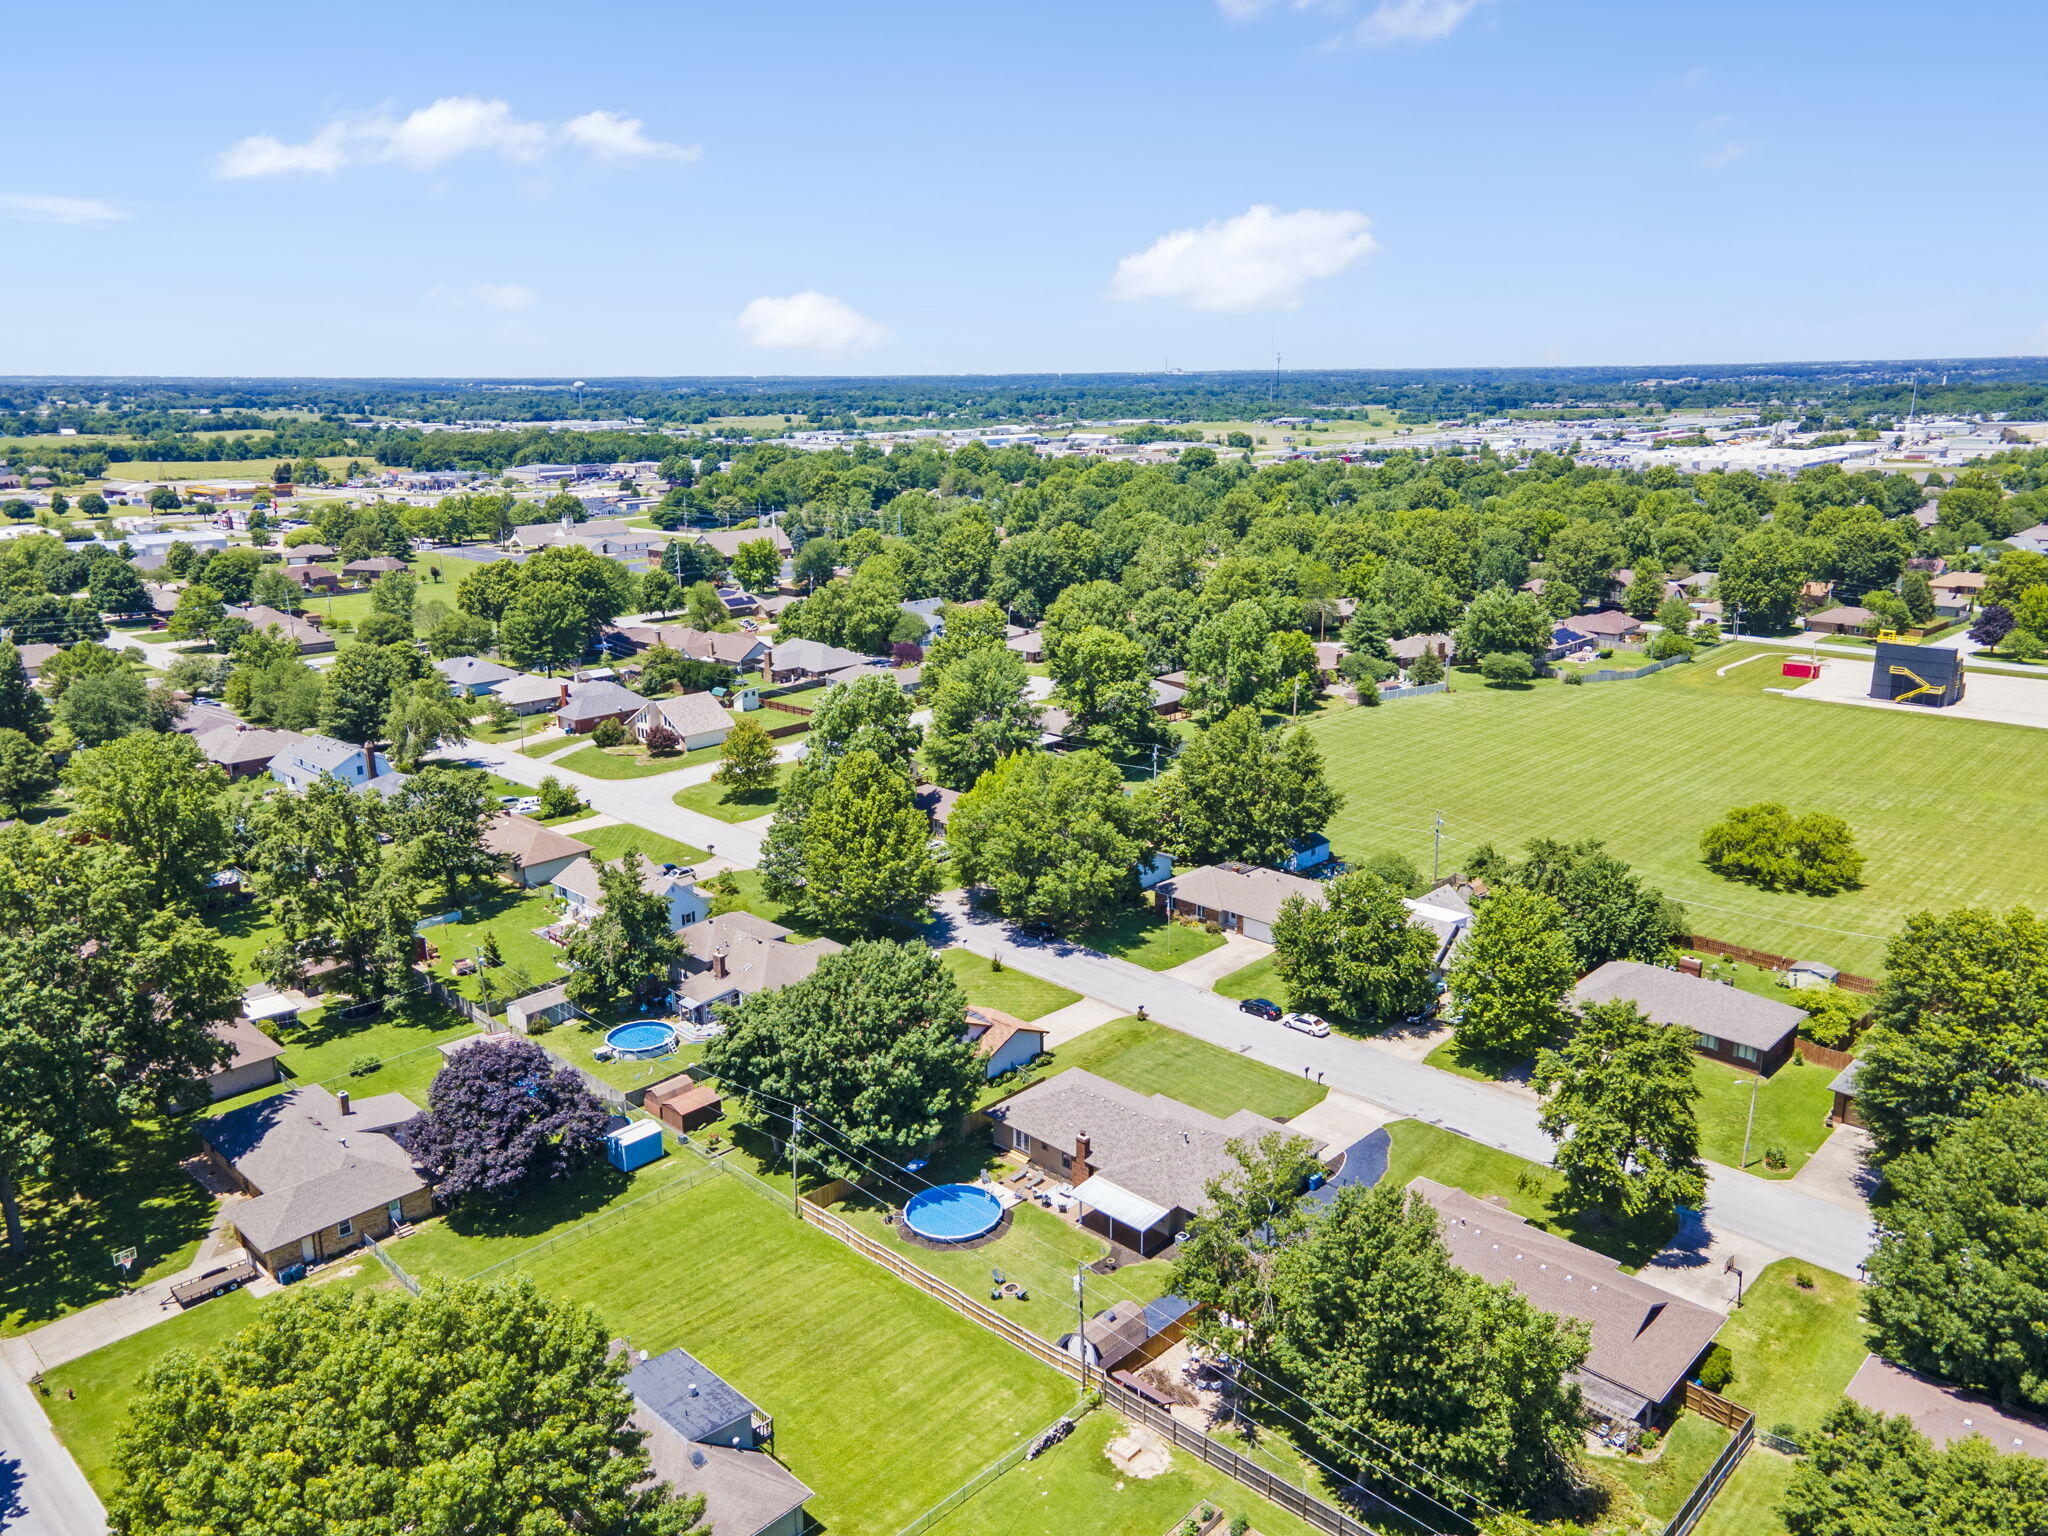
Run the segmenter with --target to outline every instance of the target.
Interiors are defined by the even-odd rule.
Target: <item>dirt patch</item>
[[[1171,1448],[1165,1440],[1155,1432],[1141,1426],[1131,1425],[1121,1437],[1110,1442],[1105,1450],[1106,1456],[1124,1476],[1142,1480],[1156,1478],[1171,1469]]]

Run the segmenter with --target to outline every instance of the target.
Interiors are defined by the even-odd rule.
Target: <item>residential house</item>
[[[1007,646],[1028,664],[1042,663],[1044,659],[1044,642],[1042,633],[1036,630],[1030,630],[1010,637],[1006,641]]]
[[[270,774],[288,789],[303,791],[320,778],[331,778],[360,791],[372,780],[392,770],[385,754],[319,734],[307,735],[281,749],[271,760]]]
[[[1162,676],[1151,680],[1151,690],[1154,702],[1154,713],[1170,719],[1183,717],[1186,713],[1185,702],[1187,689],[1183,686],[1169,681]]]
[[[343,574],[365,584],[373,582],[384,575],[409,569],[409,562],[389,556],[377,556],[349,562],[342,567]]]
[[[1831,581],[1812,580],[1802,584],[1798,599],[1799,607],[1804,611],[1810,612],[1828,606],[1834,597],[1835,583]]]
[[[1811,614],[1805,619],[1805,630],[1815,633],[1860,635],[1870,633],[1878,626],[1877,616],[1862,606],[1841,605]]]
[[[683,625],[629,625],[613,631],[609,637],[615,644],[623,640],[629,649],[637,652],[658,644],[665,645],[694,660],[715,662],[740,673],[758,669],[771,653],[770,643],[759,635],[743,631],[704,631]]]
[[[642,891],[662,897],[667,905],[669,927],[674,931],[699,922],[709,915],[709,902],[697,889],[687,873],[672,865],[657,866],[643,855],[636,855]],[[550,881],[552,893],[566,904],[566,915],[571,922],[586,922],[603,911],[603,895],[597,862],[587,856],[571,860]]]
[[[708,692],[695,692],[647,702],[629,721],[629,727],[643,744],[654,729],[663,725],[677,736],[684,751],[721,746],[737,717]]]
[[[46,643],[30,643],[17,645],[17,653],[27,677],[31,683],[37,681],[44,667],[67,648],[62,645]]]
[[[941,610],[948,604],[945,598],[933,597],[902,602],[899,606],[902,611],[918,619],[925,627],[925,634],[919,643],[927,647],[944,635],[945,627]]]
[[[507,706],[515,715],[524,716],[545,712],[559,705],[566,696],[566,685],[563,680],[522,673],[497,685],[490,694],[493,700]]]
[[[519,671],[474,655],[442,659],[433,663],[433,668],[442,675],[459,695],[472,699],[490,696],[500,686],[522,676]]]
[[[197,1124],[202,1152],[215,1171],[252,1198],[231,1206],[229,1217],[251,1259],[268,1273],[329,1258],[432,1213],[430,1186],[391,1133],[419,1114],[418,1108],[402,1094],[390,1093],[351,1103],[349,1095],[309,1085],[259,1100]]]
[[[2048,1460],[2048,1421],[2004,1407],[1991,1399],[1871,1356],[1867,1357],[1846,1389],[1848,1397],[1866,1408],[1887,1415],[1909,1417],[1915,1429],[1938,1448],[1975,1436],[1983,1436],[1996,1451]]]
[[[1571,619],[1569,627],[1578,633],[1592,638],[1598,646],[1631,642],[1641,638],[1645,632],[1645,625],[1625,612],[1618,610],[1604,610],[1592,614],[1580,615]]]
[[[209,1100],[218,1101],[276,1083],[281,1078],[280,1059],[285,1049],[245,1016],[209,1028],[210,1032],[230,1046],[234,1053],[228,1063],[211,1074],[206,1080]]]
[[[281,574],[308,593],[333,594],[341,591],[341,580],[336,572],[326,567],[309,563],[287,564]]]
[[[1421,1176],[1407,1187],[1435,1207],[1446,1248],[1455,1264],[1492,1284],[1512,1284],[1535,1308],[1587,1324],[1591,1341],[1584,1365],[1574,1374],[1589,1409],[1606,1422],[1646,1428],[1660,1421],[1681,1399],[1686,1379],[1726,1319],[1722,1315],[1623,1272],[1616,1260],[1540,1230],[1510,1210]]]
[[[1022,1090],[991,1110],[995,1146],[1023,1154],[1030,1162],[1068,1181],[1082,1206],[1081,1225],[1147,1258],[1164,1250],[1205,1202],[1207,1182],[1236,1165],[1226,1147],[1234,1139],[1254,1140],[1287,1129],[1278,1122],[1242,1109],[1223,1120],[1160,1094],[1146,1095],[1075,1067]]]
[[[913,793],[913,804],[928,815],[935,836],[944,836],[954,806],[960,798],[961,792],[937,785],[921,785]]]
[[[172,729],[176,733],[193,737],[195,742],[214,731],[244,724],[234,712],[219,704],[203,698],[193,698],[182,704]]]
[[[2048,523],[2040,523],[2014,533],[2008,541],[2015,548],[2038,553],[2048,553]]]
[[[1035,1059],[1046,1051],[1046,1031],[1000,1010],[970,1005],[966,1010],[965,1038],[975,1045],[983,1063],[986,1077],[992,1080]]]
[[[317,543],[304,543],[283,548],[282,555],[287,570],[297,566],[323,560],[332,560],[338,556],[339,550]]]
[[[256,727],[235,721],[194,736],[195,744],[207,760],[223,768],[230,780],[255,777],[269,770],[278,755],[309,739],[297,732]]]
[[[679,1017],[700,1026],[713,1023],[717,1007],[736,1005],[752,994],[793,984],[810,976],[821,959],[844,947],[825,938],[796,943],[790,930],[750,913],[737,911],[721,914],[685,928],[680,936],[685,952],[672,975],[672,1003]]]
[[[1388,642],[1390,653],[1403,672],[1408,671],[1425,652],[1434,653],[1441,663],[1448,665],[1455,650],[1455,642],[1452,636],[1445,634],[1423,634],[1408,636]]]
[[[772,647],[767,668],[770,681],[778,683],[814,678],[827,678],[852,668],[872,666],[872,658],[815,640],[797,639],[777,643]]]
[[[1236,932],[1265,943],[1272,943],[1272,926],[1286,900],[1297,895],[1319,906],[1328,898],[1323,883],[1282,871],[1232,862],[1194,868],[1156,882],[1154,899],[1163,915],[1216,925],[1226,932]],[[1469,931],[1472,914],[1469,902],[1453,883],[1445,882],[1419,898],[1403,898],[1413,921],[1436,936],[1435,966],[1441,972]]]
[[[697,542],[715,550],[730,563],[742,543],[755,542],[766,539],[773,543],[778,554],[786,559],[794,553],[794,546],[786,534],[779,526],[771,524],[752,528],[738,528],[694,531],[690,536]]]
[[[1704,1055],[1769,1076],[1793,1054],[1796,1030],[1806,1014],[1792,1005],[1756,995],[1723,983],[1636,961],[1616,960],[1604,964],[1580,980],[1573,995],[1579,1006],[1615,1000],[1630,1002],[1654,1022],[1690,1030],[1697,1036],[1694,1048]]]
[[[625,1379],[635,1401],[631,1423],[642,1432],[654,1476],[683,1497],[704,1497],[704,1521],[717,1536],[801,1536],[808,1522],[804,1506],[812,1491],[763,1448],[772,1438],[773,1422],[726,1381],[680,1348],[638,1362]]]
[[[259,631],[274,631],[281,637],[294,641],[301,655],[332,653],[336,648],[336,641],[311,617],[288,613],[267,605],[254,604],[246,606],[225,605],[223,611],[226,616],[243,619]]]
[[[529,889],[550,885],[574,861],[587,857],[593,850],[587,845],[528,817],[505,811],[494,817],[484,830],[481,841],[485,849],[507,861],[507,871],[514,882]]]
[[[561,699],[555,711],[558,723],[567,734],[582,734],[592,731],[605,720],[631,721],[649,702],[643,697],[609,679],[561,684]]]
[[[1546,650],[1546,659],[1553,662],[1589,654],[1596,648],[1596,642],[1592,636],[1561,623],[1554,625],[1550,642]]]
[[[1981,597],[1989,577],[1983,572],[1945,572],[1930,579],[1938,617],[1953,619],[1967,618]]]

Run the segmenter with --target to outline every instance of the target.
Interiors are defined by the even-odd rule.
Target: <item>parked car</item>
[[[1282,1010],[1270,1000],[1262,998],[1249,998],[1241,1001],[1239,1005],[1241,1011],[1266,1020],[1277,1020],[1281,1018]]]
[[[1323,1019],[1315,1014],[1304,1012],[1293,1012],[1285,1015],[1280,1021],[1284,1027],[1302,1032],[1314,1037],[1327,1037],[1331,1032],[1329,1024]]]

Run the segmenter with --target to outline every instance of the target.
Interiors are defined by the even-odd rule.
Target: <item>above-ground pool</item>
[[[986,1235],[1001,1222],[1003,1205],[993,1192],[975,1185],[949,1184],[926,1189],[913,1196],[904,1207],[902,1223],[916,1234],[934,1242],[964,1242]]]
[[[607,1032],[606,1043],[618,1057],[628,1059],[647,1059],[665,1056],[677,1049],[678,1033],[674,1026],[660,1020],[649,1020],[616,1026]]]

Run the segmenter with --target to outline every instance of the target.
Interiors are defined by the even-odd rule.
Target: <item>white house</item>
[[[633,734],[644,743],[652,730],[663,725],[676,734],[684,751],[691,751],[722,745],[736,718],[708,692],[695,692],[648,702],[629,722]]]
[[[1045,1030],[999,1010],[970,1006],[965,1013],[966,1024],[964,1037],[975,1046],[987,1079],[992,1080],[1035,1059],[1048,1049]]]
[[[321,778],[331,778],[359,791],[376,778],[391,773],[391,763],[382,753],[316,733],[289,744],[271,760],[270,774],[289,790],[302,791]]]
[[[709,915],[709,903],[684,872],[671,867],[656,866],[640,856],[641,890],[661,896],[667,901],[670,929],[675,930],[702,921]],[[552,878],[551,893],[565,903],[566,915],[573,922],[587,922],[603,911],[603,897],[597,864],[589,857],[580,857],[567,864]]]

